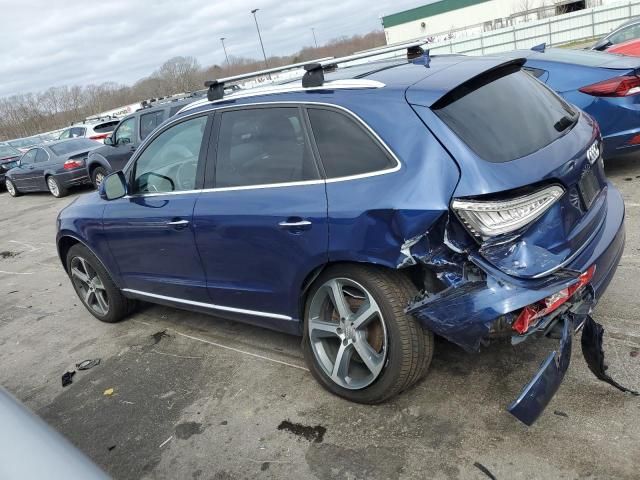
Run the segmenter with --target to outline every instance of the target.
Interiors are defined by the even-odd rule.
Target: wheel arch
[[[80,244],[92,253],[98,260],[102,266],[109,274],[114,283],[118,288],[122,288],[119,284],[119,278],[112,270],[108,268],[104,261],[100,257],[87,243],[76,236],[66,232],[59,235],[56,243],[59,257],[65,271],[68,275],[68,271],[66,259],[69,251],[75,245]]]

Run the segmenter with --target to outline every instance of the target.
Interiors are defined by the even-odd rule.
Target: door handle
[[[174,221],[167,222],[167,226],[180,227],[185,227],[191,223],[187,220],[172,220]]]
[[[294,228],[298,227],[298,228],[312,225],[312,222],[311,222],[307,220],[300,220],[298,221],[283,221],[279,223],[279,227],[280,226],[284,228]]]

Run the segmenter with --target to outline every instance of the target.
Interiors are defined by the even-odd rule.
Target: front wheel
[[[54,197],[59,198],[66,196],[68,192],[66,188],[53,176],[49,176],[46,180],[48,188],[50,192]]]
[[[67,269],[73,286],[79,298],[90,313],[99,320],[109,323],[114,323],[121,320],[133,310],[134,302],[124,297],[120,291],[111,279],[108,273],[94,254],[81,244],[76,244],[69,251],[67,255]]]
[[[21,195],[14,183],[10,179],[6,179],[5,182],[5,186],[9,194],[13,197],[17,197]]]
[[[404,312],[405,307],[416,293],[416,289],[406,276],[400,273],[370,266],[340,265],[327,269],[314,283],[308,295],[305,310],[305,328],[303,343],[305,359],[314,377],[328,390],[351,401],[372,404],[382,402],[408,388],[424,375],[430,363],[433,350],[433,335],[421,327],[414,318]]]

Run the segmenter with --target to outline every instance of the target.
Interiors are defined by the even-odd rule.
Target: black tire
[[[66,259],[67,269],[72,284],[80,300],[90,313],[99,320],[108,323],[114,323],[123,319],[131,313],[135,306],[135,302],[126,298],[112,280],[109,274],[95,255],[82,244],[77,244],[70,248]],[[98,290],[105,292],[107,300],[108,306],[106,313],[102,314],[93,306],[87,302],[85,295],[87,291],[82,289],[83,282],[77,278],[72,272],[72,268],[77,260],[79,263],[83,259],[89,266],[90,271],[80,272],[91,275],[93,272],[99,279],[103,287]],[[93,298],[97,300],[95,292]]]
[[[21,195],[21,193],[10,179],[6,179],[5,182],[5,188],[12,197],[17,197]]]
[[[57,198],[62,198],[68,194],[68,189],[61,184],[53,175],[50,175],[45,178],[49,190],[52,195]]]
[[[404,311],[407,305],[417,292],[416,288],[403,273],[372,266],[348,265],[336,265],[325,270],[313,284],[306,298],[304,333],[302,348],[306,362],[313,376],[329,391],[354,402],[369,404],[381,403],[408,388],[425,375],[430,364],[433,352],[433,334],[423,329],[415,319]],[[380,372],[373,382],[363,388],[356,389],[345,388],[332,380],[320,363],[312,346],[309,334],[310,310],[313,298],[323,285],[334,279],[349,279],[364,287],[377,303],[386,326],[387,344],[386,359]]]
[[[104,179],[108,174],[105,168],[100,166],[93,169],[93,170],[91,174],[91,181],[95,188],[98,189],[101,182],[100,178]]]

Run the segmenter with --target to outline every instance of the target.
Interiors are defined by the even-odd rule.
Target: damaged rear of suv
[[[432,356],[434,335],[440,335],[471,353],[502,337],[515,344],[544,335],[560,339],[559,345],[508,409],[524,423],[533,424],[557,390],[568,367],[573,337],[582,328],[582,348],[590,368],[599,378],[625,390],[606,375],[602,347],[602,329],[589,315],[613,276],[624,247],[624,204],[619,193],[604,175],[599,128],[590,117],[572,106],[520,68],[524,61],[456,56],[433,57],[411,44],[407,60],[392,59],[338,69],[339,60],[308,64],[302,82],[224,94],[224,80],[208,82],[208,100],[192,103],[144,140],[123,171],[108,176],[96,196],[82,198],[62,211],[58,220],[58,251],[81,301],[97,319],[113,323],[128,315],[135,298],[205,312],[303,336],[304,356],[314,377],[330,391],[356,402],[379,403],[410,387],[427,373]]]

